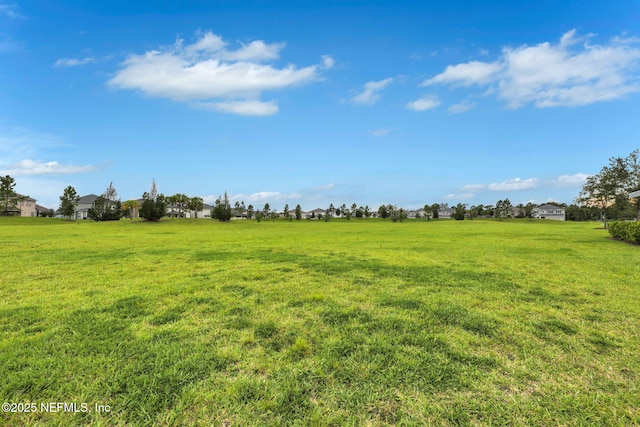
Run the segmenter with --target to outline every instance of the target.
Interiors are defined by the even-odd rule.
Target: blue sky
[[[302,204],[303,209],[355,203],[376,207],[384,203],[413,208],[436,202],[490,204],[507,197],[515,204],[553,200],[572,203],[587,175],[597,173],[611,156],[626,156],[640,145],[640,5],[637,1],[433,2],[383,1],[298,1],[152,2],[20,1],[0,0],[0,174],[14,176],[17,190],[55,208],[66,185],[73,185],[80,194],[102,193],[112,180],[122,200],[141,197],[155,178],[160,193],[198,195],[210,202],[223,192],[258,207]]]

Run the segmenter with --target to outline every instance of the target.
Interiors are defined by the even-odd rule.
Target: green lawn
[[[640,425],[640,247],[611,240],[599,224],[516,221],[409,221],[397,223],[376,220],[279,222],[178,220],[150,223],[126,221],[103,223],[26,218],[0,218],[0,395],[3,402],[38,405],[34,413],[0,413],[0,425],[128,425],[219,425],[223,426],[298,425],[339,426],[420,425]],[[49,402],[76,403],[78,412],[45,412],[40,405]],[[108,405],[109,411],[96,412],[95,405]]]

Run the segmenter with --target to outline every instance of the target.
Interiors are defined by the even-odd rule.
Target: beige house
[[[35,217],[37,216],[36,199],[25,196],[18,194],[18,201],[12,200],[9,203],[9,207],[6,212],[10,216],[20,216]],[[2,214],[5,214],[5,208],[3,208]],[[15,201],[15,205],[13,204]]]
[[[36,217],[37,215],[36,200],[30,197],[26,197],[20,200],[19,200],[17,205],[21,212],[20,216],[25,216]]]

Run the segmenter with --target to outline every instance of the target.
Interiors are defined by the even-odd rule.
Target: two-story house
[[[565,219],[565,209],[551,204],[545,204],[532,209],[532,218],[537,219],[546,219],[564,221]]]

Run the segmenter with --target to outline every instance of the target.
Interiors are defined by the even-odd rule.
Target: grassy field
[[[201,425],[205,426],[306,425],[324,426],[437,425],[640,425],[640,247],[613,241],[598,224],[519,221],[411,221],[396,223],[375,220],[318,222],[216,222],[208,220],[168,220],[155,224],[125,221],[106,223],[25,218],[0,218],[0,399],[27,413],[1,412],[0,425],[128,425]],[[76,403],[76,413],[57,406],[53,402]]]

